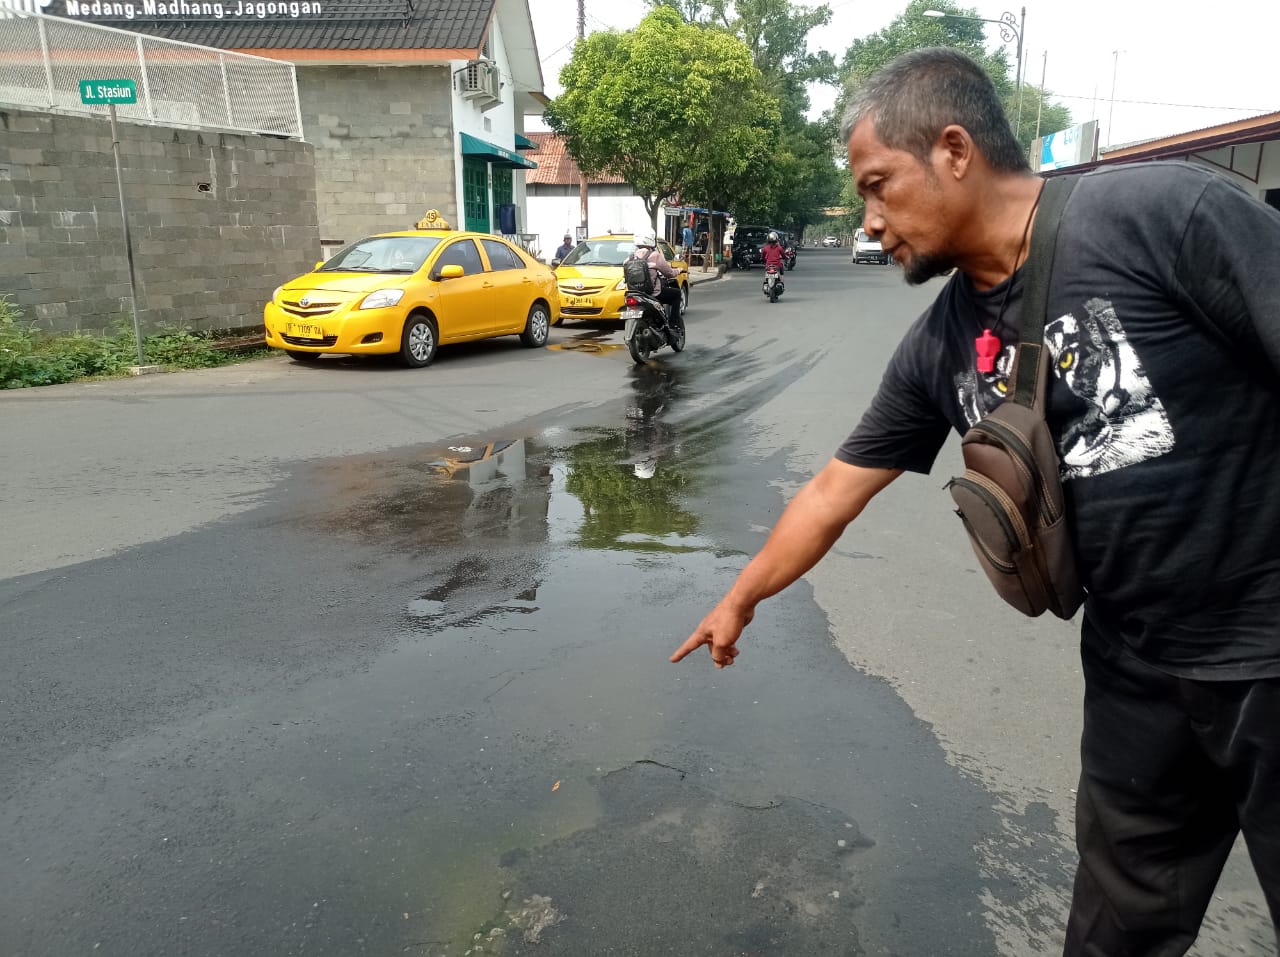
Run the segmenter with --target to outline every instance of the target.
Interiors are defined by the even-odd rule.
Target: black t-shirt
[[[1044,338],[1054,360],[1047,419],[1056,438],[1077,558],[1088,593],[1086,613],[1100,631],[1158,668],[1182,676],[1223,679],[1280,676],[1280,215],[1215,174],[1189,164],[1163,162],[1098,170],[1083,176],[1063,211]],[[1003,399],[1021,317],[1021,271],[985,293],[958,272],[898,346],[870,408],[836,455],[849,464],[928,472],[950,429],[962,433]],[[1003,343],[994,374],[977,373],[974,339],[990,327]],[[995,322],[1007,291],[1008,303],[1002,322]]]

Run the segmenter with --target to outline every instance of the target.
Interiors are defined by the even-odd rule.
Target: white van
[[[871,238],[864,229],[859,228],[856,233],[852,260],[853,264],[874,263],[885,265],[891,263],[891,258],[883,249],[879,240]]]

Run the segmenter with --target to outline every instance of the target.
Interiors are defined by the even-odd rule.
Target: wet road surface
[[[450,439],[289,463],[252,507],[203,526],[95,559],[0,580],[6,667],[0,685],[4,729],[0,785],[0,954],[424,954],[988,955],[1000,951],[987,914],[993,898],[1018,911],[1038,949],[1058,933],[1056,910],[1071,874],[1053,810],[1032,802],[1012,825],[991,785],[960,769],[890,683],[851,666],[809,584],[802,582],[760,608],[739,666],[719,673],[698,656],[676,667],[665,660],[761,543],[743,515],[777,517],[780,484],[802,481],[781,450],[760,442],[757,413],[803,386],[822,353],[733,335],[634,367],[606,332],[582,328],[560,338],[584,362],[611,363],[617,386],[607,401]],[[752,282],[698,290],[708,302],[757,293]],[[846,554],[867,567],[886,564],[881,553]],[[998,868],[979,848],[1000,847]],[[847,275],[825,279],[838,292]]]

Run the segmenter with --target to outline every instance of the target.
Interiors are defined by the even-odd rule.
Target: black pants
[[[1184,954],[1194,941],[1227,856],[1241,830],[1274,922],[1280,929],[1280,678],[1239,681],[1210,681],[1176,678],[1150,667],[1099,636],[1086,618],[1082,646],[1085,692],[1081,777],[1077,800],[1077,844],[1080,856],[1065,947],[1067,957],[1173,957]]]
[[[667,324],[670,329],[674,330],[680,327],[681,320],[679,307],[682,300],[682,295],[677,284],[671,283],[665,285],[661,292],[656,295],[657,300],[667,305]]]

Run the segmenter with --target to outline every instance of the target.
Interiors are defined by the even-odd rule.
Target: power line
[[[1168,107],[1234,111],[1256,113],[1262,113],[1277,112],[1274,108],[1239,107],[1201,104],[1172,103],[1168,102],[1116,99],[1115,103]],[[1046,95],[1048,99],[1066,99],[1089,100],[1095,99],[1094,95],[1085,96],[1062,94],[1047,90]],[[1105,102],[1110,102],[1109,98],[1104,98]]]
[[[540,59],[540,64],[544,64],[559,53],[576,43],[579,37],[575,36],[558,48]]]

